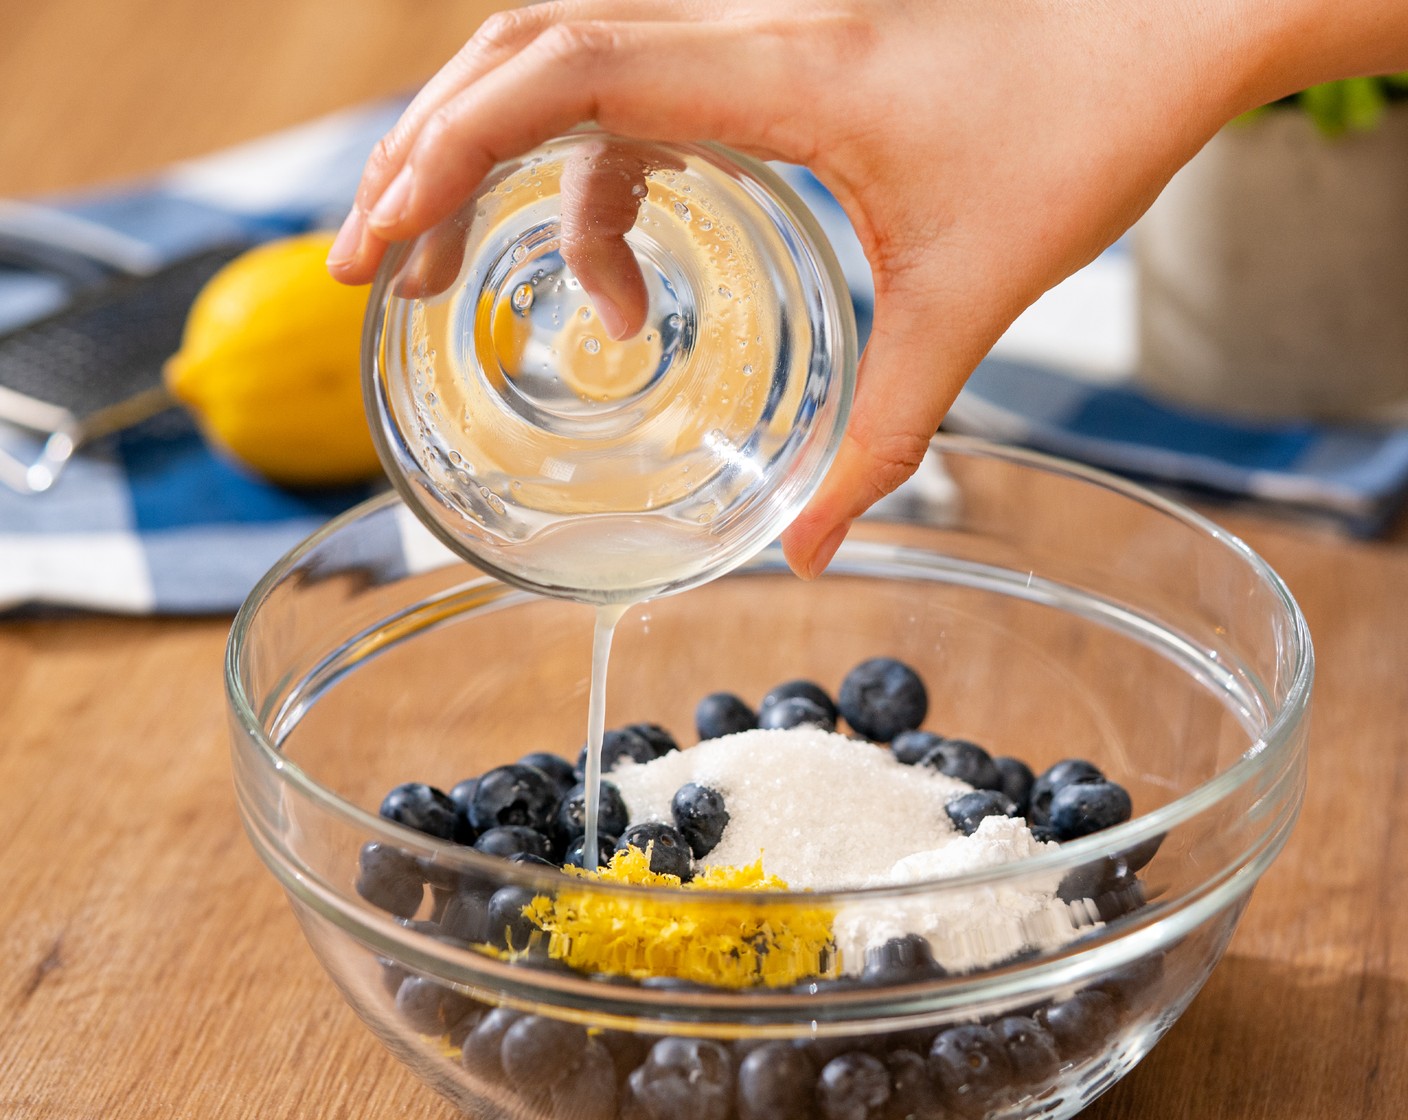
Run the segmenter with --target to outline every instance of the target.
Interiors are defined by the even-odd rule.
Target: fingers
[[[370,231],[366,220],[367,212],[403,168],[408,153],[428,119],[456,93],[511,56],[549,24],[562,5],[544,4],[491,15],[460,51],[418,92],[391,130],[375,146],[364,169],[353,205],[330,249],[327,264],[334,277],[348,284],[369,282],[387,248],[387,240]]]
[[[570,19],[645,21],[684,18],[687,11],[681,4],[659,0],[578,0],[573,3],[542,3],[490,15],[455,56],[419,91],[390,132],[382,139],[370,159],[356,196],[358,209],[369,210],[396,175],[427,121],[459,92],[523,49],[547,28]]]
[[[494,165],[590,119],[610,132],[669,141],[707,136],[735,147],[755,149],[768,143],[768,120],[794,118],[794,96],[782,44],[768,34],[740,35],[736,27],[701,23],[557,23],[446,104],[426,123],[400,171],[366,217],[371,232],[384,240],[409,238],[447,215],[466,198]],[[716,76],[725,71],[741,77],[729,89],[721,89]],[[755,112],[759,99],[772,103],[768,115]],[[701,98],[700,89],[715,91]]]
[[[326,264],[335,279],[351,284],[366,283],[371,279],[385,252],[388,243],[368,231],[365,212],[354,206],[341,225],[330,247]]]
[[[385,252],[388,239],[369,230],[366,215],[404,168],[408,156],[429,121],[457,95],[534,41],[544,30],[567,19],[617,19],[642,21],[686,18],[697,8],[707,17],[709,11],[702,1],[690,4],[663,0],[577,0],[571,3],[543,3],[490,15],[458,53],[418,92],[391,130],[376,145],[364,170],[353,207],[329,253],[328,267],[336,278],[348,283],[367,283]]]
[[[394,280],[394,292],[401,299],[427,299],[446,291],[456,282],[463,266],[468,230],[462,222],[451,220],[442,223],[416,241],[413,251],[396,272]]]

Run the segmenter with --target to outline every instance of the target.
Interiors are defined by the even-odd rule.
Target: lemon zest
[[[721,987],[786,986],[807,978],[835,975],[837,966],[832,929],[833,912],[821,907],[772,899],[753,904],[732,900],[681,901],[680,896],[610,895],[599,891],[562,889],[554,897],[539,895],[522,912],[547,935],[547,953],[580,971],[633,977],[666,976]],[[721,891],[770,893],[787,890],[785,881],[764,871],[761,859],[743,867],[708,867],[685,884],[676,876],[650,871],[647,854],[633,848],[616,854],[608,866],[593,873],[569,867],[563,870],[579,878],[650,886],[679,887],[702,894]]]

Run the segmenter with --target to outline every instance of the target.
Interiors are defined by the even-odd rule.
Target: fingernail
[[[613,301],[601,296],[593,296],[592,301],[603,326],[609,337],[616,341],[621,341],[628,337],[629,329],[626,318]]]
[[[807,578],[814,579],[824,571],[845,539],[851,526],[851,521],[846,521],[831,532],[822,542],[814,553],[810,564]]]
[[[407,164],[399,172],[368,215],[368,222],[374,229],[394,227],[407,212],[413,184],[411,167]]]
[[[338,231],[327,255],[326,262],[329,267],[336,267],[349,262],[360,248],[365,220],[360,210],[355,208],[350,211]]]

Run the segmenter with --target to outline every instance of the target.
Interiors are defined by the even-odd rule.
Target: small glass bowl
[[[813,493],[839,445],[853,390],[857,345],[849,291],[825,236],[805,206],[768,166],[710,144],[659,144],[582,131],[558,138],[496,169],[457,213],[414,241],[391,248],[370,298],[363,364],[368,411],[384,464],[407,503],[447,545],[505,581],[542,593],[598,603],[630,601],[692,587],[736,565],[774,538]],[[604,306],[643,310],[645,325],[630,338],[613,338]]]
[[[383,793],[406,780],[449,786],[538,750],[575,760],[584,736],[592,610],[518,590],[454,561],[390,495],[359,508],[308,540],[267,575],[238,615],[229,646],[227,677],[238,805],[255,848],[282,884],[316,954],[361,1018],[416,1073],[473,1117],[551,1120],[749,1120],[772,1084],[776,1117],[826,1115],[823,1097],[861,1069],[876,1117],[1070,1117],[1134,1066],[1183,1011],[1221,955],[1255,884],[1287,840],[1303,795],[1312,652],[1304,620],[1280,579],[1246,547],[1197,515],[1121,480],[1027,453],[946,437],[933,447],[949,483],[888,502],[886,517],[861,520],[824,577],[809,585],[791,577],[775,545],[719,581],[630,611],[617,629],[608,693],[609,723],[659,722],[687,743],[696,698],[723,689],[755,701],[776,683],[804,676],[830,689],[861,659],[887,654],[913,665],[930,686],[929,727],[1043,768],[1071,755],[1088,758],[1132,793],[1133,820],[1022,861],[942,880],[843,892],[718,893],[634,887],[573,879],[553,868],[509,862],[405,829],[376,815]],[[484,900],[504,888],[629,915],[653,908],[729,925],[787,931],[822,914],[881,924],[909,914],[964,916],[1011,891],[1055,885],[1057,945],[1019,919],[958,933],[983,962],[942,975],[898,973],[735,989],[574,970],[548,950],[506,955],[482,922]],[[368,890],[363,869],[381,859],[401,867],[405,895]],[[905,826],[894,820],[844,820],[817,804],[814,827],[854,833]],[[955,1042],[996,1033],[1008,1040],[985,1060],[954,1065]]]

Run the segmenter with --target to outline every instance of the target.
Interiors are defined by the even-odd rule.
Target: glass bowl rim
[[[1206,811],[1269,768],[1298,742],[1294,732],[1307,714],[1315,661],[1308,626],[1289,588],[1269,564],[1238,537],[1187,506],[1116,475],[1044,453],[964,435],[941,433],[931,441],[930,450],[993,459],[1091,484],[1154,509],[1233,552],[1273,593],[1292,624],[1293,665],[1291,681],[1264,732],[1229,766],[1170,801],[1123,824],[1060,845],[1058,849],[992,867],[945,877],[905,883],[825,891],[708,891],[705,896],[686,887],[662,887],[574,878],[584,890],[629,896],[678,897],[722,905],[742,902],[772,905],[849,905],[976,889],[1030,876],[1063,873],[1149,842]],[[289,551],[266,572],[237,611],[226,646],[223,676],[228,707],[245,735],[236,738],[235,752],[253,760],[281,786],[289,786],[312,804],[377,841],[432,858],[442,867],[488,873],[506,884],[562,886],[562,871],[513,863],[412,830],[360,807],[318,782],[285,755],[265,731],[244,688],[240,672],[242,653],[258,612],[273,591],[303,559],[346,528],[401,501],[397,492],[389,491],[362,502],[334,518]],[[532,595],[462,559],[473,581],[494,580],[525,596]],[[462,583],[395,613],[410,613],[438,597],[464,589]]]

